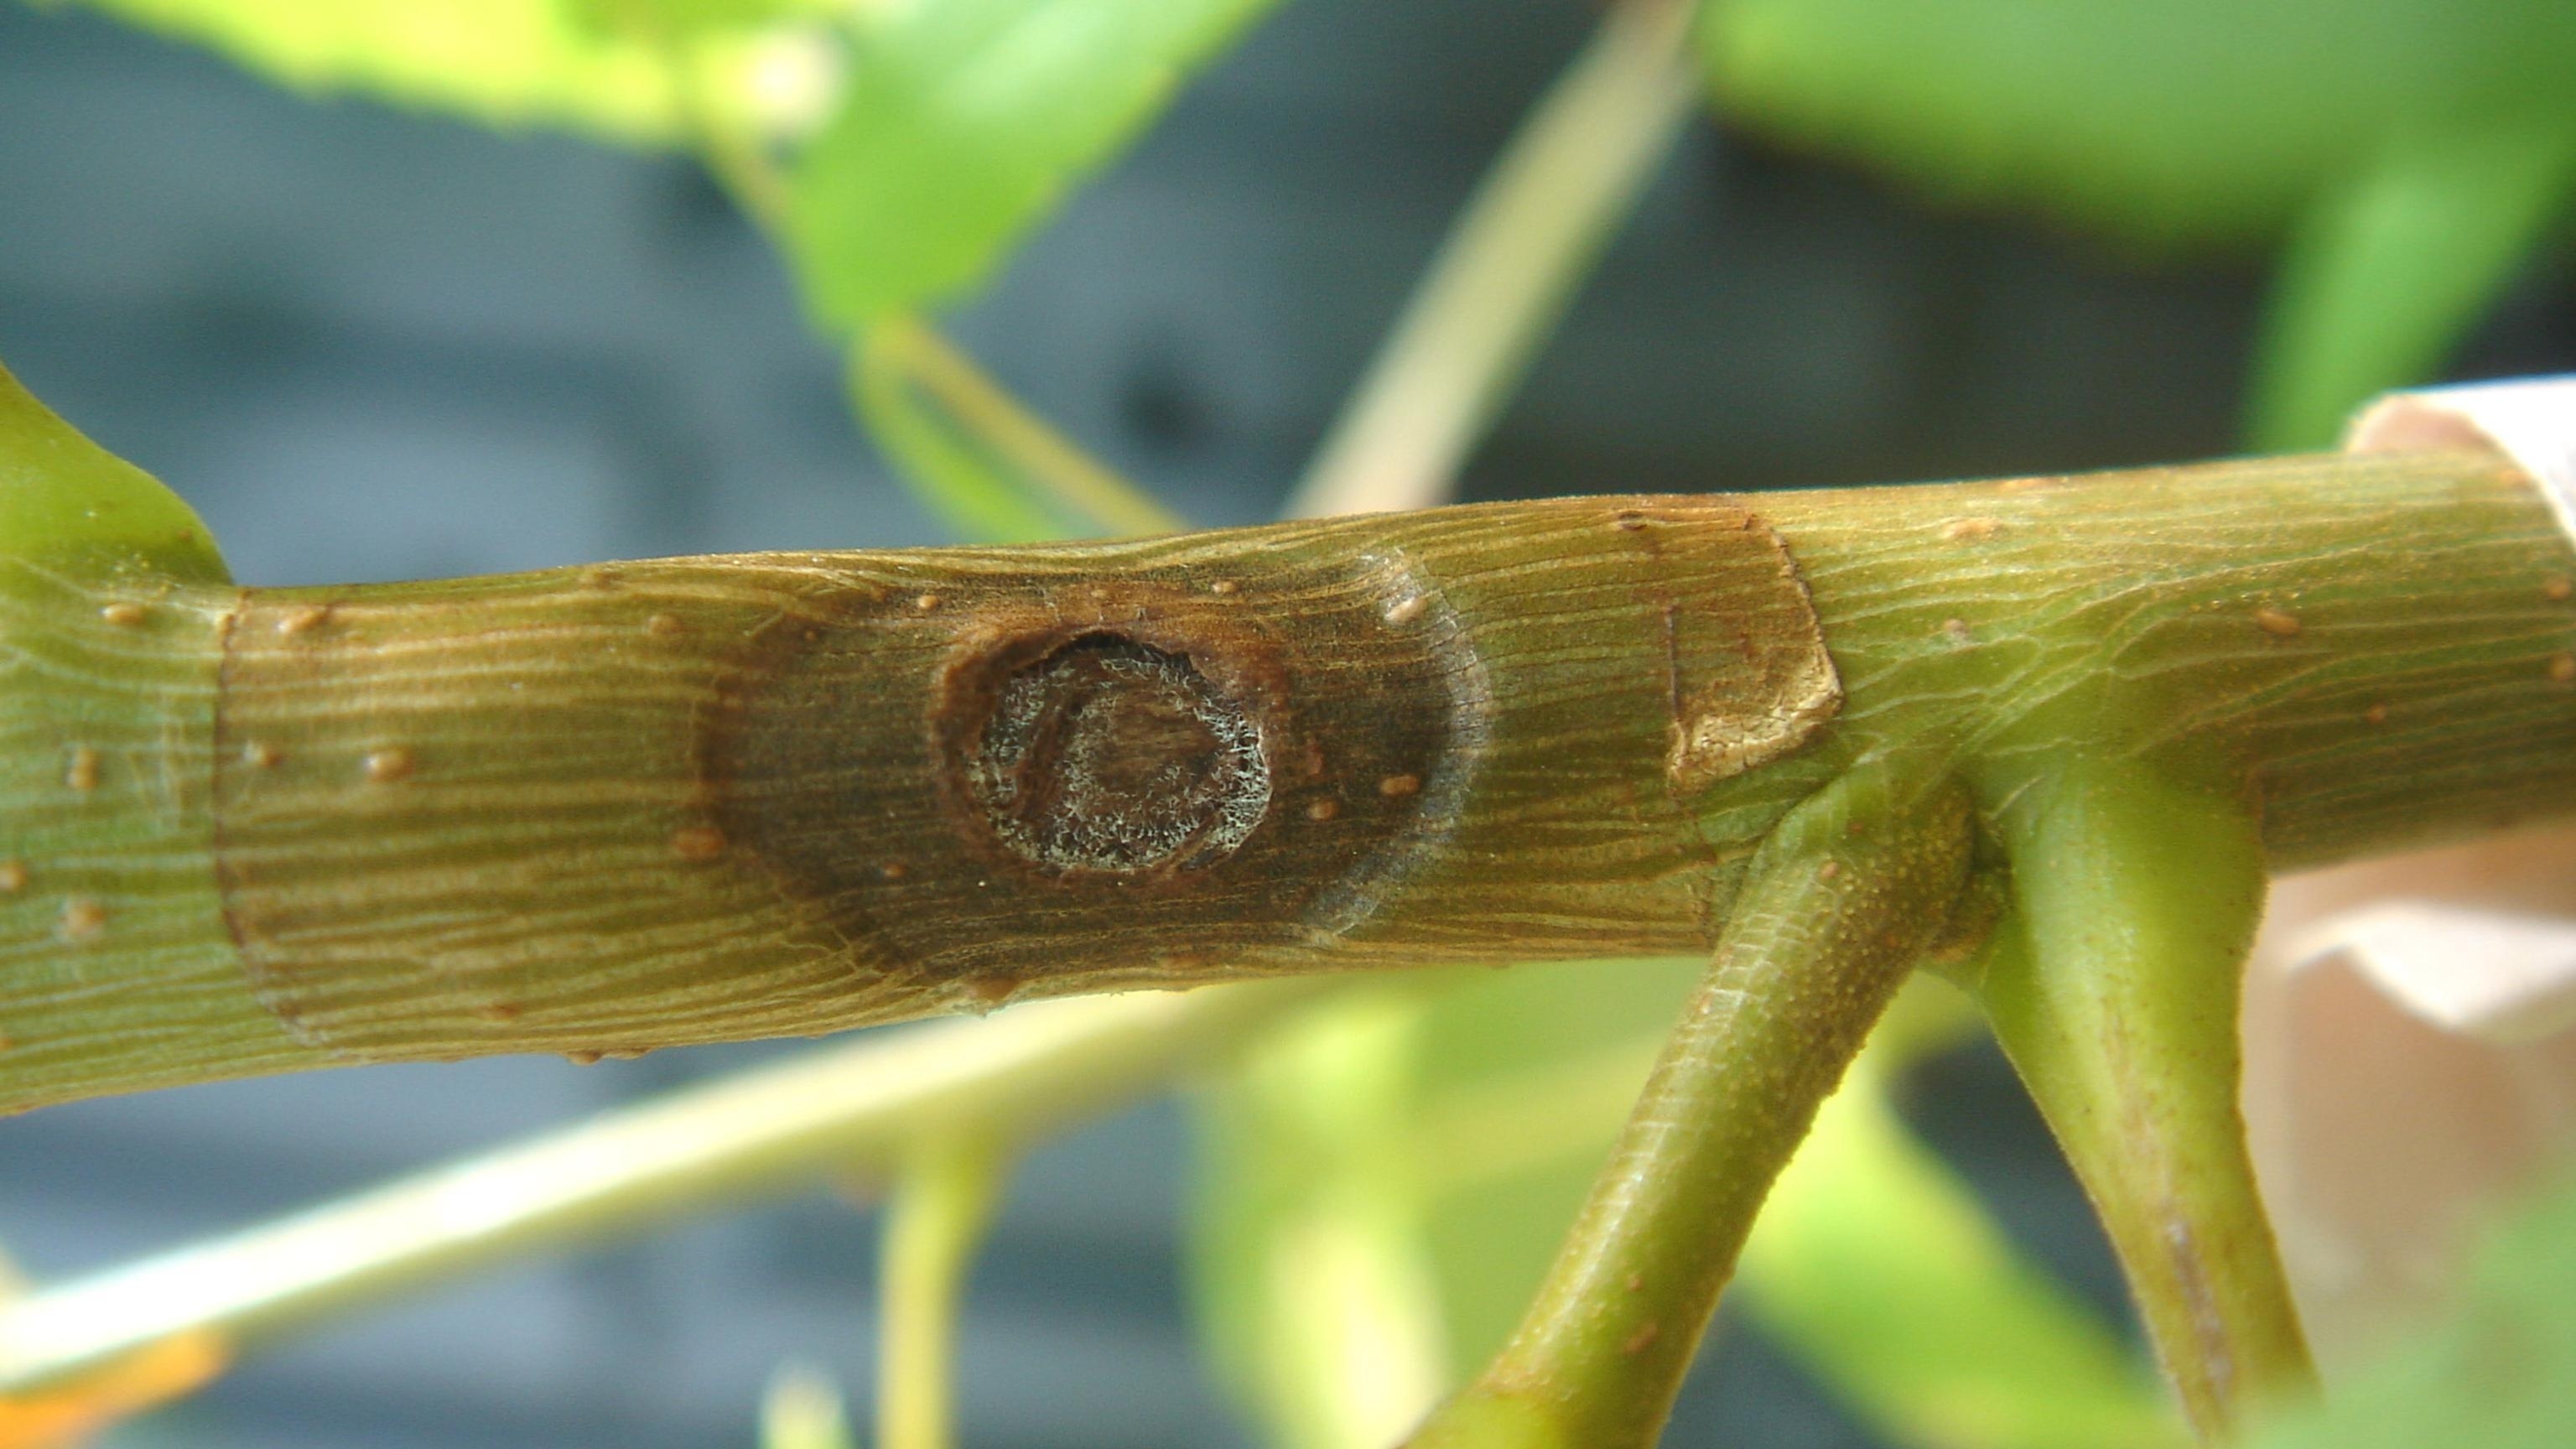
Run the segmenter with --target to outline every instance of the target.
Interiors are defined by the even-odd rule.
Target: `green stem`
[[[1911,740],[1954,740],[1966,760],[2028,762],[2154,748],[2186,752],[2258,789],[2267,863],[2289,869],[2576,808],[2576,557],[2527,477],[2487,454],[2265,460],[2083,479],[1766,495],[1761,518],[1720,498],[1566,499],[1050,549],[672,559],[495,579],[281,591],[83,583],[0,559],[0,1102],[13,1105],[342,1062],[551,1050],[586,1054],[819,1031],[1047,995],[1195,984],[1260,973],[1706,952],[1754,844],[1788,807],[1855,760]],[[1139,807],[1164,830],[1256,827],[1197,857],[1056,869],[984,774],[1005,685],[1052,710],[1092,686],[1055,667],[1107,646],[1189,660],[1187,673],[1100,675],[1137,709],[1090,715],[1085,745],[1207,758],[1154,701],[1206,694],[1219,718],[1260,724],[1268,794],[1160,798],[1142,769],[1055,800],[1087,832]],[[1012,766],[1053,782],[1064,762],[1052,744]]]
[[[1524,121],[1472,197],[1286,507],[1293,518],[1424,507],[1443,501],[1460,464],[1519,382],[1538,346],[1559,320],[1603,248],[1630,211],[1695,108],[1699,85],[1686,42],[1695,6],[1680,0],[1625,0],[1612,9],[1581,55]]]
[[[1972,836],[1969,802],[1955,786],[1922,784],[1883,764],[1858,767],[1791,812],[1760,847],[1707,974],[1655,1069],[1591,1197],[1519,1328],[1477,1381],[1440,1410],[1411,1442],[1416,1446],[1641,1446],[1653,1443],[1763,1198],[1899,983],[1940,931],[1966,879]]]
[[[2012,860],[2020,937],[1997,951],[1977,987],[1998,1036],[2055,1131],[2103,1220],[2187,1416],[2204,1440],[2222,1440],[2253,1406],[2311,1390],[2313,1373],[2246,1152],[2238,1104],[2240,975],[2261,911],[2265,880],[2263,843],[2252,812],[2229,794],[2191,790],[2138,762],[2061,757],[2041,779],[2013,784],[1997,819]]]
[[[952,1136],[926,1143],[898,1176],[888,1204],[881,1256],[882,1312],[878,1346],[877,1449],[952,1449],[956,1439],[953,1421],[955,1344],[959,1303],[968,1269],[998,1204],[1007,1175],[1002,1153],[980,1129],[967,1126]]]

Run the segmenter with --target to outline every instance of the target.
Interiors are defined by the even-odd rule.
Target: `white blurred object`
[[[2576,540],[2576,375],[2473,384],[2389,395],[2368,406],[2355,419],[2345,440],[2348,452],[2375,452],[2489,446],[2504,452],[2538,481],[2571,540]]]
[[[2366,1362],[2378,1346],[2446,1301],[2470,1237],[2497,1207],[2576,1153],[2576,824],[2291,877],[2277,884],[2247,982],[2245,1107],[2252,1151],[2311,1340],[2328,1377]],[[2357,451],[2492,446],[2536,478],[2576,541],[2576,377],[2448,388],[2381,399],[2357,419],[2347,445]]]
[[[2565,826],[2292,877],[2277,884],[2247,985],[2245,1110],[2256,1165],[2312,1342],[2328,1375],[2366,1359],[2387,1336],[2443,1304],[2468,1238],[2494,1208],[2576,1149],[2576,1033],[2565,1016],[2576,985],[2576,827]]]
[[[2289,947],[2294,966],[2343,957],[2396,1005],[2441,1030],[2506,1044],[2543,1040],[2576,1023],[2576,923],[2560,916],[2541,916],[2412,898],[2400,898],[2327,917],[2292,940]]]

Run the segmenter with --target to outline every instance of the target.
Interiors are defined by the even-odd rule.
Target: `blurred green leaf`
[[[812,310],[835,329],[944,300],[979,281],[1016,237],[1052,210],[1075,181],[1103,162],[1159,112],[1190,72],[1214,56],[1273,0],[900,0],[857,16],[843,106],[805,149],[795,169],[786,232]]]
[[[1696,961],[1587,963],[1452,975],[1368,1051],[1319,1054],[1319,1042],[1258,1059],[1237,1083],[1212,1095],[1202,1119],[1202,1194],[1193,1220],[1202,1322],[1275,1443],[1293,1449],[1353,1449],[1361,1436],[1317,1432],[1317,1403],[1347,1390],[1319,1343],[1317,1205],[1344,1204],[1338,1224],[1369,1223],[1380,1268],[1407,1282],[1428,1266],[1450,1376],[1473,1372],[1517,1323],[1699,972]],[[1956,989],[1926,978],[1901,994],[1852,1084],[1830,1105],[1767,1208],[1743,1264],[1743,1308],[1897,1444],[1934,1449],[2167,1449],[2184,1441],[2143,1359],[2009,1244],[1958,1178],[1909,1135],[1888,1104],[1888,1082],[1914,1060],[1958,1041],[1974,1020]]]
[[[2257,447],[2277,451],[2330,447],[2357,401],[2429,377],[2555,221],[2576,172],[2576,123],[2537,130],[2404,137],[2310,210],[2295,234],[2270,306],[2256,364],[2250,431]]]
[[[1892,1107],[1887,1078],[1896,1056],[1874,1040],[1775,1187],[1739,1265],[1741,1306],[1892,1442],[1932,1449],[2184,1449],[2191,1441],[2142,1355],[2009,1244],[1958,1176],[1910,1134]]]
[[[1445,1386],[1438,1294],[1427,1257],[1422,1184],[1408,1153],[1407,1111],[1425,1003],[1410,991],[1355,989],[1297,1017],[1247,1050],[1231,1078],[1199,1096],[1197,1193],[1191,1218],[1191,1271],[1199,1326],[1222,1376],[1279,1449],[1381,1449],[1414,1424]]]
[[[1702,966],[1695,958],[1582,962],[1473,975],[1426,1016],[1412,1132],[1432,1178],[1429,1229],[1453,1372],[1463,1377],[1483,1366],[1516,1325],[1562,1240]]]
[[[2391,1353],[2374,1372],[2338,1379],[2325,1403],[2298,1411],[2249,1440],[2254,1449],[2416,1449],[2436,1445],[2474,1446],[2478,1449],[2564,1449],[2576,1424],[2576,1182],[2563,1182],[2504,1225],[2484,1245],[2460,1304],[2432,1331]]]
[[[855,1449],[840,1388],[827,1373],[810,1365],[789,1362],[773,1373],[763,1392],[760,1416],[759,1449]]]
[[[1331,1003],[1249,1054],[1229,1080],[1202,1095],[1191,1253],[1200,1328],[1239,1399],[1280,1449],[1380,1449],[1503,1339],[1534,1288],[1693,979],[1696,963],[1617,961],[1429,974]]]
[[[2540,238],[2568,191],[2576,115],[2576,6],[2561,0],[1736,0],[1712,8],[1701,38],[1716,103],[1789,141],[1876,165],[1942,201],[2021,208],[2149,248],[2266,243],[2295,230],[2296,248],[2267,330],[2251,409],[2255,438],[2269,448],[2323,445],[2349,410],[2379,391],[2424,380]]]
[[[627,141],[669,142],[683,131],[679,87],[659,49],[639,38],[608,33],[562,0],[74,0],[147,29],[203,45],[290,87],[313,92],[355,91],[397,102],[455,112],[489,124],[565,124]]]
[[[1702,36],[1717,103],[1793,140],[1881,165],[1942,196],[2038,208],[2063,219],[2151,242],[2256,239],[2276,234],[2327,186],[2371,164],[2394,134],[2436,122],[2463,133],[2576,119],[2576,8],[2558,0],[1736,0],[1713,8]]]
[[[629,32],[644,36],[749,27],[799,15],[818,15],[850,8],[849,0],[560,0],[594,28],[607,32]]]

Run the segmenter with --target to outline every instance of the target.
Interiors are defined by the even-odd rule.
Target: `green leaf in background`
[[[2555,218],[2576,174],[2576,124],[2518,132],[2494,130],[2402,138],[2308,212],[2295,234],[2275,289],[2256,361],[2251,439],[2267,451],[2331,446],[2357,401],[2377,392],[2431,376],[2463,332],[2500,292]]]
[[[852,0],[562,0],[594,29],[609,33],[676,34],[752,26],[800,15],[819,15],[851,9]]]
[[[2490,124],[2576,119],[2576,8],[2557,0],[1736,0],[1712,8],[1702,39],[1718,104],[1794,141],[1881,165],[1946,197],[2034,208],[2075,224],[2151,242],[2269,239],[2330,184],[2366,165],[2404,128],[2438,122],[2478,131]]]
[[[1190,1217],[1189,1263],[1199,1331],[1221,1376],[1277,1449],[1381,1449],[1411,1427],[1447,1385],[1437,1288],[1428,1259],[1423,1180],[1410,1154],[1409,1111],[1426,1003],[1416,990],[1376,986],[1342,993],[1271,1032],[1249,1048],[1226,1079],[1198,1096],[1195,1202]]]
[[[1428,974],[1329,1001],[1251,1051],[1230,1078],[1201,1095],[1190,1259],[1201,1332],[1237,1398],[1277,1449],[1383,1449],[1497,1346],[1521,1314],[1698,971],[1688,960],[1603,962]]]
[[[140,27],[204,45],[291,88],[312,92],[352,91],[500,125],[537,123],[571,126],[630,142],[669,142],[682,132],[679,89],[660,51],[641,40],[608,34],[560,0],[77,0]]]
[[[812,310],[835,330],[952,297],[981,279],[1012,242],[1158,113],[1193,69],[1210,59],[1274,0],[893,0],[856,15],[844,105],[806,147],[795,168],[785,231]]]
[[[849,8],[844,0],[32,0],[40,7],[79,4],[148,30],[207,47],[289,88],[313,94],[350,93],[456,115],[492,126],[558,125],[630,145],[689,145],[712,123],[759,135],[802,132],[833,89],[823,21]]]
[[[2331,1398],[2250,1437],[2251,1449],[2424,1449],[2428,1446],[2472,1446],[2476,1449],[2563,1449],[2576,1435],[2576,1298],[2576,1182],[2563,1182],[2511,1220],[2484,1245],[2461,1302],[2435,1329],[2390,1354],[2375,1371],[2335,1382]]]
[[[224,583],[230,577],[208,530],[187,504],[146,473],[101,449],[28,393],[4,367],[0,367],[0,558],[84,580],[150,575],[185,583]]]
[[[1893,1442],[1931,1449],[2185,1449],[2192,1442],[2143,1355],[2013,1247],[1956,1174],[1908,1131],[1892,1104],[1889,1078],[1905,1057],[1883,1034],[1861,1058],[1776,1186],[1739,1264],[1739,1306],[1809,1366],[1837,1396]]]
[[[2276,304],[2251,412],[2266,445],[2325,444],[2344,415],[2374,392],[2423,380],[2539,239],[2572,180],[2563,159],[2576,139],[2576,7],[2561,0],[1733,0],[1711,8],[1701,39],[1716,102],[1760,130],[1882,168],[1942,200],[2034,210],[2063,223],[2151,248],[2268,243],[2296,228],[2300,238],[2286,292]]]
[[[1464,1378],[1480,1369],[1520,1320],[1701,971],[1696,958],[1668,960],[1583,962],[1472,975],[1425,1016],[1416,1100],[1407,1125],[1429,1191],[1429,1236],[1454,1375]]]

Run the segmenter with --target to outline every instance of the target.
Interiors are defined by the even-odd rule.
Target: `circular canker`
[[[1208,866],[1240,846],[1267,813],[1273,787],[1260,729],[1254,719],[1181,656],[1111,633],[1073,639],[1002,682],[968,765],[969,788],[1004,846],[1055,871],[1139,872],[1175,863],[1184,868]]]

